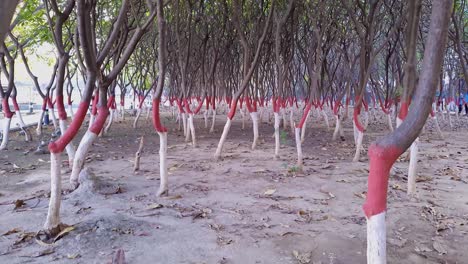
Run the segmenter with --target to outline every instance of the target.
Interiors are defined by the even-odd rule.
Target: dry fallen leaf
[[[54,238],[53,243],[54,243],[58,240],[60,239],[68,233],[74,230],[76,228],[73,226],[69,226],[64,229]]]
[[[366,192],[363,192],[357,193],[355,191],[354,195],[360,198],[366,199]]]
[[[158,209],[163,207],[163,205],[158,203],[154,203],[152,204],[151,204],[145,209],[149,210]]]
[[[24,200],[18,199],[19,200],[15,200],[14,204],[15,204],[14,210],[15,210],[22,207],[24,204],[25,206],[25,204]]]
[[[75,259],[81,257],[81,255],[77,253],[73,253],[75,254],[67,254],[67,258],[70,259]]]
[[[275,193],[276,191],[276,189],[267,189],[264,193],[264,195],[271,195]]]

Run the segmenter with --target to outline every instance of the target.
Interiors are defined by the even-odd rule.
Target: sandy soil
[[[181,132],[176,131],[175,124],[167,117],[163,120],[170,128],[168,153],[170,190],[170,197],[157,199],[156,194],[159,184],[158,154],[159,140],[149,121],[142,119],[138,131],[131,129],[132,120],[114,124],[109,135],[98,139],[88,156],[87,166],[98,182],[93,188],[85,184],[73,192],[67,191],[68,175],[67,162],[64,162],[63,173],[64,193],[61,213],[63,222],[75,227],[52,245],[39,244],[33,236],[42,228],[47,213],[49,184],[49,156],[33,154],[38,142],[24,143],[18,133],[13,133],[9,151],[0,153],[0,263],[110,263],[117,249],[123,249],[128,263],[365,263],[366,239],[366,222],[361,208],[365,197],[368,164],[366,155],[357,163],[351,162],[354,151],[352,129],[349,119],[345,125],[345,141],[331,141],[331,133],[313,116],[303,148],[305,159],[305,174],[295,174],[295,151],[294,138],[287,132],[282,133],[281,159],[273,160],[274,142],[272,125],[264,123],[260,126],[260,144],[257,150],[250,150],[252,134],[250,121],[243,132],[238,119],[232,127],[224,151],[224,158],[218,162],[212,159],[225,119],[219,115],[216,134],[209,134],[200,116],[196,120],[199,147],[195,149],[185,142]],[[468,223],[468,148],[467,131],[468,118],[461,117],[460,125],[451,130],[446,120],[440,120],[445,139],[438,139],[430,122],[421,137],[417,198],[409,198],[406,194],[406,174],[408,162],[401,158],[393,168],[390,182],[387,217],[388,263],[468,263]],[[383,118],[371,119],[364,145],[366,149],[371,141],[387,132]],[[132,163],[141,135],[145,135],[145,143],[140,172],[134,173]]]

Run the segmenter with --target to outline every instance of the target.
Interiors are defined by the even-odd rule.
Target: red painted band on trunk
[[[216,106],[216,98],[213,96],[211,100],[213,101],[211,101],[212,107],[212,109],[215,110]]]
[[[67,103],[68,105],[72,105],[72,103],[71,96],[68,96]]]
[[[388,109],[385,108],[387,107],[383,105],[382,102],[381,98],[379,98],[379,102],[382,110],[384,113],[388,115],[389,113]]]
[[[360,109],[358,108],[354,108],[353,115],[353,120],[355,124],[357,129],[361,132],[364,132],[365,129],[364,128],[359,121],[358,114],[359,116]]]
[[[160,99],[153,99],[153,107],[152,111],[153,117],[153,125],[156,131],[159,132],[166,132],[168,131],[166,127],[162,126],[160,119],[160,110],[159,112]]]
[[[15,111],[16,113],[16,111],[20,111],[16,98],[17,97],[11,97],[13,105],[13,107]]]
[[[194,114],[198,114],[201,109],[203,105],[203,100],[199,100],[199,102],[198,100],[199,104],[193,113]]]
[[[42,111],[45,111],[47,108],[47,98],[44,98],[43,101],[42,107]]]
[[[192,114],[192,112],[190,108],[190,106],[187,99],[185,98],[183,102],[184,102],[184,104],[186,111],[188,114]]]
[[[47,104],[49,109],[54,109],[54,106],[51,100],[52,99],[48,97],[47,100]]]
[[[341,103],[338,99],[335,103],[334,108],[333,106],[333,111],[334,115],[337,115],[340,107]]]
[[[249,113],[251,113],[255,110],[253,108],[249,97],[246,97],[246,106]]]
[[[115,97],[116,96],[113,95],[109,96],[109,99],[107,103],[107,107],[110,108],[111,108],[115,101]]]
[[[237,100],[231,100],[235,102],[231,102],[230,111],[231,112],[229,112],[227,117],[231,120],[232,120],[236,112],[237,102]]]
[[[299,123],[299,124],[296,125],[296,128],[302,129],[303,126],[310,110],[312,106],[313,105],[309,102],[306,107],[304,111],[303,115]]]
[[[210,96],[207,96],[205,100],[206,100],[206,104],[205,102],[206,106],[206,110],[209,110],[209,106],[210,100],[211,102]]]
[[[406,101],[402,101],[401,104],[400,110],[398,116],[399,119],[404,120],[406,117],[408,113],[408,110],[409,106],[407,102]]]
[[[435,116],[435,114],[433,110],[434,109],[431,109],[430,116],[433,117]]]
[[[82,124],[87,112],[89,106],[89,102],[81,102],[76,113],[75,114],[72,122],[68,128],[62,136],[57,140],[49,144],[49,149],[51,153],[62,153],[68,143],[74,138]]]
[[[123,106],[124,106],[124,98],[121,97],[120,101],[120,105]]]
[[[366,100],[362,99],[364,100],[362,101],[366,112],[368,111],[368,102],[367,104]]]
[[[178,109],[181,114],[186,112],[184,111],[180,100],[181,99],[175,99],[176,103],[178,107]]]
[[[260,98],[259,105],[260,103],[260,107],[264,107],[264,104],[265,100],[262,96],[262,98]]]
[[[14,113],[12,112],[11,112],[8,102],[8,98],[3,98],[2,101],[2,105],[5,118],[12,118],[12,117]]]
[[[89,131],[90,131],[96,134],[99,134],[102,129],[104,125],[106,120],[109,113],[107,106],[100,106],[98,110],[98,114],[95,120],[89,129]]]
[[[63,96],[60,95],[56,97],[57,109],[60,121],[61,120],[65,120],[67,119],[67,115],[64,106]]]
[[[368,181],[368,188],[366,200],[363,206],[364,212],[368,219],[372,216],[382,213],[386,210],[387,200],[388,181],[390,170],[396,159],[404,152],[395,146],[388,147],[384,148],[374,143],[369,147],[368,154],[370,161]]]

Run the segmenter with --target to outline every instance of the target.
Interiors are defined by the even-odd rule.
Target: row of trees
[[[1,73],[7,83],[0,93],[5,119],[1,149],[7,148],[10,125],[13,116],[8,103],[12,103],[18,116],[20,112],[16,102],[15,61],[20,60],[24,63],[36,89],[43,100],[43,112],[49,108],[55,123],[55,107],[62,136],[49,145],[51,156],[51,196],[46,228],[52,230],[60,224],[61,177],[60,172],[62,151],[66,150],[72,169],[70,181],[75,188],[79,185],[78,176],[84,164],[85,156],[108,120],[107,134],[116,111],[116,89],[120,90],[120,105],[124,106],[125,94],[132,92],[138,99],[139,117],[145,98],[151,96],[153,124],[160,138],[160,170],[161,184],[158,195],[165,195],[168,191],[166,159],[168,131],[160,121],[160,106],[166,102],[177,107],[186,137],[196,147],[194,116],[205,106],[205,124],[208,114],[212,116],[212,133],[219,103],[230,109],[214,158],[222,157],[222,149],[238,107],[243,117],[248,110],[253,124],[253,149],[257,146],[259,118],[270,106],[274,116],[275,158],[280,155],[280,117],[286,127],[288,114],[296,138],[299,171],[302,167],[302,143],[310,110],[314,107],[327,119],[327,112],[333,113],[336,123],[334,138],[342,131],[342,120],[348,116],[348,105],[353,104],[353,121],[356,149],[354,160],[359,160],[370,109],[380,108],[390,121],[391,108],[398,106],[398,129],[370,149],[371,165],[368,199],[365,208],[371,228],[377,226],[379,232],[371,241],[377,241],[376,247],[371,242],[369,256],[382,260],[382,213],[385,209],[386,188],[389,169],[398,156],[412,144],[412,161],[417,160],[417,145],[413,143],[429,114],[437,90],[440,97],[434,103],[439,103],[444,95],[446,104],[457,105],[468,82],[467,53],[464,47],[466,16],[465,1],[437,0],[433,1],[359,0],[310,1],[302,0],[254,1],[177,0],[164,2],[130,0],[98,2],[94,0],[38,0],[19,3],[17,13],[10,24],[13,7],[0,9],[10,15],[2,15]],[[45,42],[54,44],[56,55],[54,73],[43,88],[28,63],[28,57]],[[65,110],[65,95],[72,106],[73,76],[79,76],[86,84],[79,89],[81,101],[76,112]],[[91,104],[90,124],[76,149],[72,142],[83,123]],[[41,116],[36,133],[41,134]],[[414,182],[414,171],[410,172],[410,182]],[[69,126],[67,115],[73,115]]]

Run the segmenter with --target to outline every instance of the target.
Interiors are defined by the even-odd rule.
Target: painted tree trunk
[[[158,196],[168,195],[168,182],[167,161],[167,132],[158,132],[158,133],[160,140],[160,147],[159,151],[160,161],[160,186],[157,195]]]
[[[45,113],[45,111],[43,110],[41,110],[41,114],[39,115],[39,119],[37,123],[36,134],[36,135],[41,136],[42,134],[42,123]]]
[[[222,150],[228,134],[231,126],[231,119],[228,117],[221,136],[220,140],[218,144],[217,149],[214,156],[215,159],[220,159],[222,154]]]
[[[256,147],[258,142],[259,133],[259,129],[258,114],[257,112],[256,112],[251,112],[250,115],[252,120],[253,128],[253,138],[252,149],[253,151]]]
[[[72,141],[70,141],[65,148],[69,161],[69,166],[72,167],[75,155],[75,148]],[[67,125],[66,120],[64,120],[60,119],[59,122],[60,130],[62,135],[65,134],[65,133],[67,129]]]
[[[18,123],[17,124],[21,130],[25,133],[25,141],[28,142],[32,140],[31,135],[30,135],[25,123],[22,117],[21,110],[20,112],[19,106],[18,108],[16,104],[15,107],[15,113],[18,119]]]
[[[418,147],[419,143],[419,139],[417,138],[412,144],[410,150],[410,158],[408,172],[407,194],[411,196],[415,194],[416,190],[417,169],[418,155],[419,150]]]
[[[297,164],[297,171],[299,172],[303,172],[303,159],[302,146],[302,142],[300,137],[300,133],[301,129],[298,127],[296,127],[295,130],[295,138],[297,153],[298,157]]]
[[[279,159],[280,141],[280,118],[278,113],[276,112],[274,112],[274,128],[275,146],[275,158],[278,159]]]
[[[356,150],[355,155],[353,159],[353,162],[355,162],[359,161],[360,157],[360,153],[362,149],[363,140],[364,132],[357,128],[357,127],[353,120],[353,126],[356,127],[355,132],[356,130],[355,137],[356,135],[355,141],[356,139]]]
[[[215,124],[217,111],[215,110],[217,109],[213,109],[212,112],[212,122],[210,130],[210,133],[213,133],[214,131]]]
[[[85,159],[90,147],[91,147],[93,142],[97,138],[98,134],[88,130],[84,135],[80,142],[75,154],[75,158],[73,162],[72,170],[70,178],[70,183],[75,190],[79,185],[79,174],[81,171],[84,165]]]
[[[44,226],[45,230],[50,230],[57,227],[60,223],[60,217],[61,195],[61,152],[57,153],[51,153],[51,190],[48,211],[47,217]]]
[[[308,112],[305,120],[302,126],[301,133],[301,143],[303,143],[305,139],[306,132],[307,122],[309,118],[310,114],[310,112]]]
[[[138,122],[141,115],[142,110],[141,106],[137,111],[137,113],[134,120],[133,124],[133,128],[136,129],[137,127]]]
[[[6,150],[9,142],[9,134],[12,117],[7,117],[3,119],[3,136],[2,141],[0,146],[0,150]]]
[[[108,134],[109,131],[114,121],[115,111],[117,110],[113,109],[110,109],[110,112],[108,121],[103,131],[104,134]]]
[[[190,113],[188,117],[188,122],[189,130],[188,134],[191,135],[192,141],[192,145],[195,149],[197,147],[197,143],[195,130],[194,119],[194,114],[192,113]]]

